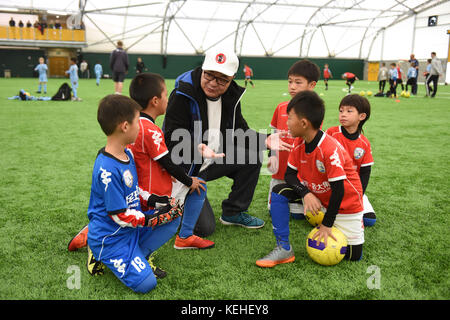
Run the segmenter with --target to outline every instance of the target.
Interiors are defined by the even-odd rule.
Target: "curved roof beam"
[[[163,55],[167,55],[167,51],[168,41],[169,31],[171,24],[172,20],[174,19],[176,15],[181,9],[185,3],[185,1],[184,0],[178,8],[177,6],[177,9],[175,13],[168,16],[172,3],[179,2],[178,0],[171,0],[167,3],[163,19],[161,37],[160,48],[161,46],[161,54]]]
[[[398,16],[400,17],[399,19],[395,19],[392,23],[385,27],[379,28],[375,36],[372,40],[367,56],[367,58],[369,57],[374,43],[377,38],[382,32],[391,27],[396,25],[396,24],[400,23],[409,18],[413,15],[417,15],[423,12],[432,8],[440,5],[446,2],[448,2],[448,0],[440,0],[433,3],[428,2],[420,4],[404,14],[403,16]]]
[[[239,56],[241,55],[243,43],[248,26],[251,24],[261,44],[265,51],[266,55],[268,55],[268,53],[266,49],[253,24],[254,19],[255,20],[266,11],[271,7],[277,4],[279,0],[276,0],[271,3],[257,3],[259,4],[263,4],[267,5],[266,8],[265,8],[254,17],[245,23],[244,30],[241,38],[240,49],[238,54]],[[249,8],[250,8],[252,4],[256,3],[256,0],[253,0],[253,2],[248,4],[241,15],[240,20],[239,18],[238,26],[236,30],[235,39],[235,52],[238,52],[236,45],[237,43],[237,39],[239,32],[239,31],[242,27],[240,26],[244,15]]]
[[[331,55],[330,51],[326,42],[325,34],[323,32],[322,26],[327,25],[328,22],[342,14],[342,12],[339,12],[339,13],[330,18],[329,18],[324,22],[319,25],[320,28],[326,44],[328,52],[329,57]],[[315,29],[312,34],[309,41],[308,48],[306,54],[306,56],[308,56],[313,38],[317,30],[318,29]],[[351,7],[349,7],[342,9],[344,13],[345,12],[349,10],[353,7],[365,1],[366,0],[360,0],[360,1],[356,3]]]
[[[373,18],[366,28],[361,40],[360,45],[359,54],[359,58],[361,58],[362,54],[362,50],[365,39],[368,31],[371,27],[373,23],[385,13],[390,11],[391,10],[399,4],[403,4],[398,1],[397,2],[397,3],[391,7],[382,11],[377,15]],[[400,17],[399,16],[398,14],[396,18]],[[378,31],[377,34],[376,36],[378,36]],[[411,9],[407,8],[410,10],[413,10]],[[409,11],[407,12],[412,12],[410,11]],[[396,20],[395,18],[394,21]]]
[[[303,44],[304,38],[306,34],[307,28],[309,28],[312,20],[318,13],[322,8],[327,7],[331,2],[332,4],[333,0],[330,0],[322,6],[320,7],[311,15],[306,23],[305,29],[303,30],[303,34],[301,38],[300,49],[300,53],[299,55],[301,58],[303,49]]]
[[[243,38],[244,38],[245,33],[247,26],[248,28],[248,22],[245,26],[245,29],[244,34],[242,37],[239,50],[238,51],[237,45],[239,33],[240,28],[241,30],[241,25],[244,15],[249,8],[251,7],[252,3],[248,3],[244,10],[242,12],[240,16],[240,18],[238,22],[235,34],[234,49],[236,53],[240,56],[242,51]],[[256,0],[252,1],[255,2],[255,1]]]

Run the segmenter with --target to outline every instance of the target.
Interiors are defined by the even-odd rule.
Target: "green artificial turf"
[[[220,225],[221,203],[231,186],[231,180],[224,178],[208,183],[208,197],[216,214],[217,228],[209,239],[217,243],[214,249],[200,251],[174,250],[172,239],[158,250],[155,262],[168,272],[168,276],[158,282],[156,289],[145,295],[135,293],[123,285],[108,269],[103,277],[91,277],[86,270],[86,249],[68,253],[67,242],[88,222],[86,213],[90,192],[91,172],[97,152],[105,143],[105,138],[96,120],[97,102],[105,95],[113,92],[112,80],[102,80],[100,87],[95,86],[95,80],[81,80],[79,87],[80,102],[26,101],[7,100],[22,88],[36,96],[37,79],[0,79],[1,180],[0,185],[0,299],[196,299],[251,299],[299,300],[320,299],[449,299],[449,197],[450,88],[440,85],[436,98],[424,98],[424,86],[420,85],[418,97],[396,99],[369,97],[373,113],[363,129],[371,144],[375,161],[367,192],[378,218],[374,227],[366,228],[363,260],[359,262],[344,262],[332,267],[319,266],[306,254],[305,239],[312,227],[305,221],[291,220],[291,240],[296,256],[296,262],[265,270],[256,266],[255,261],[269,252],[275,246],[267,203],[267,195],[270,178],[263,169],[249,212],[267,221],[264,229],[252,230]],[[277,104],[288,99],[286,81],[272,81],[255,79],[256,88],[249,87],[242,100],[242,111],[250,126],[258,130],[267,128]],[[327,92],[320,81],[315,90],[322,95],[327,107],[323,128],[338,125],[338,103],[345,94],[343,81],[333,80]],[[356,81],[354,92],[370,90],[376,92],[377,82]],[[48,86],[49,97],[54,94],[65,79],[50,79]],[[71,282],[79,271],[79,289]],[[169,93],[175,81],[167,80]],[[126,79],[124,95],[130,82]],[[156,122],[162,125],[162,117]]]

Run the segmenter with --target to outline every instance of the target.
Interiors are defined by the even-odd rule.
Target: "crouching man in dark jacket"
[[[170,95],[163,127],[166,142],[173,162],[182,166],[190,176],[197,176],[207,181],[215,180],[222,177],[227,177],[233,180],[233,184],[227,198],[222,203],[222,214],[219,220],[223,225],[237,225],[247,228],[263,228],[264,220],[246,213],[251,203],[258,180],[262,162],[262,151],[266,149],[265,142],[267,136],[250,129],[241,112],[241,99],[245,91],[233,79],[239,67],[239,59],[232,50],[212,49],[206,55],[202,66],[181,75],[176,79],[175,88]],[[208,202],[206,201],[197,221],[194,231],[198,236],[207,236],[215,231],[215,216]],[[203,158],[199,150],[206,145],[213,154],[224,153],[224,157]]]

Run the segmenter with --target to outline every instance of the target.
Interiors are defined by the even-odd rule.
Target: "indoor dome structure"
[[[97,0],[62,0],[58,1],[42,0],[18,0],[13,2],[2,0],[0,11],[5,13],[12,9],[20,13],[46,11],[50,14],[58,14],[70,24],[74,25],[82,23],[86,30],[86,51],[97,52],[107,52],[113,49],[116,42],[121,39],[129,53],[170,54],[200,54],[219,43],[231,44],[240,56],[355,58],[369,60],[384,60],[408,57],[411,52],[415,52],[417,58],[428,58],[431,49],[441,57],[447,56],[448,46],[447,30],[450,22],[450,2],[446,0],[301,0],[159,0],[152,1],[138,0],[110,0],[106,2]]]

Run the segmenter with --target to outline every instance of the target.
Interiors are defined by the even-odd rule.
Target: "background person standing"
[[[123,42],[118,40],[117,44],[117,48],[111,53],[110,58],[110,67],[112,71],[114,84],[114,89],[116,94],[122,94],[123,84],[126,74],[128,71],[129,63],[128,56],[126,52],[123,48]]]

